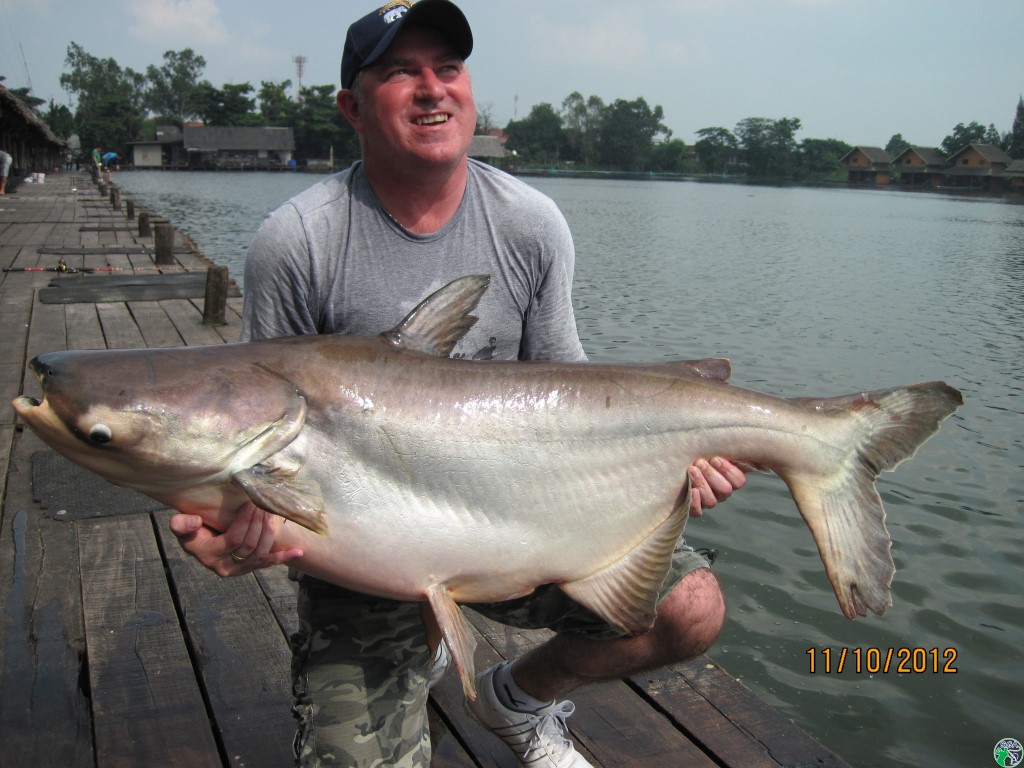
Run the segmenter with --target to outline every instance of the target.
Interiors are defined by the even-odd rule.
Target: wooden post
[[[229,282],[227,266],[213,266],[208,269],[207,274],[203,316],[203,325],[226,325],[225,313]]]
[[[135,220],[135,202],[133,198],[125,198],[126,214],[126,218],[129,220]]]
[[[106,197],[107,193],[107,187],[104,181],[99,181],[98,184],[98,191],[101,198]]]
[[[150,217],[150,213],[147,211],[141,211],[138,219],[139,227],[139,237],[152,237],[152,231]]]
[[[175,228],[170,222],[162,221],[155,225],[155,263],[158,265],[170,265],[175,263],[174,254],[174,238]]]
[[[121,207],[121,189],[115,185],[111,187],[110,196],[110,200],[112,207],[115,211],[120,211]]]

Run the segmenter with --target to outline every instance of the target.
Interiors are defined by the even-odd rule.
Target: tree
[[[322,159],[328,158],[332,146],[339,143],[339,125],[335,119],[339,114],[335,98],[335,90],[332,84],[301,88],[301,99],[291,124],[294,128],[296,148],[295,152],[297,160]]]
[[[962,123],[957,124],[950,135],[946,136],[940,146],[947,155],[952,155],[970,144],[1001,144],[1001,138],[994,125],[990,125],[987,129],[975,120],[966,126]]]
[[[894,157],[895,157],[911,146],[911,144],[905,140],[901,133],[897,133],[892,136],[885,147],[885,151]]]
[[[728,166],[735,164],[738,147],[738,141],[732,132],[722,127],[707,127],[697,131],[698,140],[694,146],[697,153],[699,163],[707,173],[725,173]]]
[[[121,68],[113,58],[100,59],[87,53],[80,45],[72,42],[67,49],[65,65],[71,70],[60,75],[61,86],[70,94],[77,96],[78,106],[75,112],[75,123],[83,148],[98,146],[113,148],[121,154],[126,152],[128,143],[138,137],[146,117],[146,78],[129,68]]]
[[[653,110],[641,96],[633,101],[617,100],[608,106],[602,119],[598,145],[598,159],[604,167],[635,171],[646,170],[653,147],[654,139],[659,135],[664,135],[666,139],[671,138],[671,132],[663,123],[663,108],[658,104]]]
[[[1009,155],[1015,159],[1024,159],[1024,95],[1019,100],[1014,121],[1009,135],[1006,150]]]
[[[649,164],[651,170],[666,173],[683,173],[691,170],[691,154],[685,142],[679,139],[671,139],[655,144],[651,152]]]
[[[250,83],[234,84],[225,84],[221,90],[205,80],[198,84],[196,91],[196,113],[206,125],[217,126],[252,126],[261,124],[260,115],[255,112],[255,99],[251,97],[254,88]]]
[[[157,115],[181,127],[187,122],[196,117],[196,96],[201,75],[207,61],[188,47],[179,52],[167,51],[163,54],[164,63],[161,67],[149,66],[146,73],[149,84],[147,95],[146,106]]]
[[[850,145],[838,139],[819,139],[805,138],[800,144],[801,165],[796,175],[805,178],[827,179],[845,177],[845,171],[839,160],[852,149]]]
[[[591,167],[596,155],[596,147],[606,107],[602,99],[596,95],[592,95],[586,99],[577,91],[573,91],[562,103],[562,114],[567,142],[571,156],[586,167]]]
[[[292,85],[291,79],[277,83],[262,81],[257,95],[262,122],[265,126],[282,126],[295,125],[299,106],[287,93]],[[310,92],[317,92],[314,87]],[[302,100],[302,94],[300,94],[300,103]]]
[[[736,126],[735,133],[744,152],[748,170],[751,175],[783,177],[791,175],[795,172],[798,165],[797,146],[794,133],[802,126],[798,118],[782,118],[778,120],[756,117],[741,120]]]
[[[507,146],[529,161],[539,163],[555,163],[559,161],[565,140],[561,119],[550,103],[542,103],[534,106],[528,116],[522,120],[509,122],[505,130],[508,137]]]
[[[75,127],[74,116],[70,109],[65,105],[58,105],[51,99],[48,109],[43,115],[43,119],[57,137],[65,139],[70,136],[75,132]]]

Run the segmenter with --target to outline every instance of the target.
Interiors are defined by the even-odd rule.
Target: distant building
[[[948,165],[948,158],[939,148],[910,146],[897,155],[893,162],[893,169],[898,176],[899,183],[904,186],[937,188],[943,186]]]
[[[67,148],[66,142],[58,138],[44,121],[15,95],[0,84],[0,147],[13,157],[13,165],[7,189],[11,192],[15,187],[17,178],[36,172],[50,173],[63,165]]]
[[[881,186],[887,186],[890,182],[893,157],[881,147],[859,146],[851,150],[840,159],[840,164],[846,167],[848,175],[848,181],[856,183],[869,183]]]
[[[134,165],[138,168],[186,168],[196,170],[271,170],[285,168],[291,163],[295,146],[293,129],[284,127],[185,126],[183,130],[173,126],[158,126],[155,142],[135,142],[132,147]]]
[[[1008,180],[1003,175],[1014,160],[998,146],[989,144],[971,144],[962,148],[949,158],[949,167],[946,173],[946,185],[996,191],[1003,190]]]
[[[1024,159],[1012,161],[1003,172],[1003,176],[1007,181],[1008,189],[1015,191],[1024,192]]]
[[[506,160],[510,153],[504,148],[501,137],[493,135],[475,135],[472,139],[468,154],[472,158],[484,161],[501,168],[504,168]]]

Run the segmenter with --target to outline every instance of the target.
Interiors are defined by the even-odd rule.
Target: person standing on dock
[[[316,333],[378,334],[426,295],[453,278],[474,272],[494,275],[488,299],[477,308],[479,319],[454,352],[474,359],[584,359],[570,299],[575,254],[569,227],[553,202],[523,182],[467,157],[477,118],[467,61],[474,45],[465,15],[450,0],[388,3],[350,25],[343,53],[338,108],[361,137],[362,160],[285,203],[263,223],[247,254],[242,336],[244,340]],[[420,605],[368,596],[299,575],[299,632],[293,637],[294,711],[299,722],[295,743],[299,766],[350,765],[429,766],[430,744],[426,705],[429,686],[443,675],[448,662],[445,646],[425,631]],[[517,660],[491,668],[477,676],[479,696],[470,711],[514,750],[521,764],[542,768],[584,768],[590,765],[566,735],[565,720],[575,708],[562,698],[583,683],[619,678],[693,657],[710,647],[724,622],[724,601],[708,560],[680,540],[651,632],[626,638],[551,585],[512,602],[471,606],[490,618],[518,627],[555,629],[556,637]],[[198,516],[176,514],[170,524],[186,551],[220,575],[236,575],[296,559],[301,551],[272,549],[280,520],[247,503],[224,534],[204,527]],[[691,467],[691,514],[698,515],[744,485],[744,473],[728,462],[717,459]]]
[[[4,150],[0,149],[0,195],[6,195],[6,190],[8,178],[13,162],[12,156]]]

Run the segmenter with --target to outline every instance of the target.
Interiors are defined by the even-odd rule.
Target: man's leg
[[[565,719],[575,711],[572,702],[557,700],[584,683],[617,678],[687,659],[705,651],[718,635],[724,620],[724,602],[717,581],[708,568],[713,555],[703,556],[680,540],[662,588],[654,626],[647,634],[627,638],[591,612],[574,602],[555,586],[547,586],[526,597],[503,603],[471,606],[488,617],[519,628],[551,628],[559,634],[513,663],[495,666],[477,677],[478,700],[467,704],[472,713],[510,746],[523,765],[533,768],[587,768],[591,765],[575,750],[565,731]]]
[[[401,768],[428,768],[430,761],[430,744],[426,708],[431,661],[418,603],[405,603],[369,597],[306,578],[300,582],[299,607],[300,631],[292,637],[294,713],[299,722],[294,747],[300,768],[394,766]]]
[[[587,683],[620,678],[690,659],[706,651],[718,636],[724,623],[725,605],[717,579],[708,568],[698,568],[683,578],[659,605],[654,626],[648,633],[639,636],[607,639],[594,639],[581,634],[565,633],[558,635],[514,662],[511,669],[512,678],[527,693],[539,700],[548,701],[564,697],[573,690]]]

